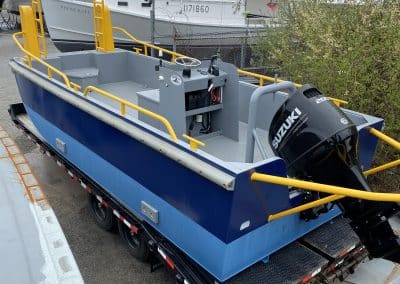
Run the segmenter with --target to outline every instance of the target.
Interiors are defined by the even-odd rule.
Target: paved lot
[[[0,124],[13,136],[28,159],[34,172],[41,183],[43,189],[47,195],[63,229],[84,279],[86,283],[169,283],[173,282],[171,277],[163,267],[152,274],[148,265],[135,260],[126,250],[118,235],[106,232],[97,227],[92,220],[87,209],[87,196],[83,189],[56,166],[54,162],[40,153],[37,148],[16,129],[8,116],[7,109],[9,104],[20,102],[20,99],[15,81],[8,65],[9,58],[22,55],[13,42],[9,32],[0,31]],[[58,51],[48,40],[49,53]]]

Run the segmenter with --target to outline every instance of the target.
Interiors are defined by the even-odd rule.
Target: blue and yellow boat
[[[36,10],[24,5],[20,8],[23,32],[14,34],[14,40],[25,56],[10,61],[24,106],[30,118],[44,140],[62,156],[106,190],[126,208],[161,234],[218,280],[225,281],[257,262],[266,261],[271,254],[344,212],[353,220],[351,224],[372,255],[397,260],[399,253],[398,246],[392,243],[393,233],[387,221],[376,222],[376,216],[392,217],[398,210],[400,195],[375,193],[368,187],[365,176],[384,169],[398,165],[398,161],[370,170],[373,156],[379,138],[398,148],[400,143],[381,133],[383,119],[338,107],[345,102],[326,97],[313,86],[297,84],[243,71],[214,57],[210,60],[201,61],[137,40],[122,28],[112,27],[107,6],[95,2],[96,50],[47,55],[43,31],[35,20]],[[126,35],[142,47],[133,52],[113,48],[112,29]],[[260,86],[241,81],[239,75],[251,76],[260,80]],[[169,60],[147,56],[151,49],[162,52]],[[384,236],[377,234],[383,227],[388,233]],[[366,231],[376,234],[376,239],[365,235]],[[386,243],[383,249],[376,243]],[[21,35],[25,46],[18,41]]]

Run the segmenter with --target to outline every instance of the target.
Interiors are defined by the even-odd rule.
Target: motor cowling
[[[309,180],[345,186],[349,186],[361,189],[368,190],[368,186],[363,175],[354,177],[354,172],[362,172],[358,160],[357,146],[358,134],[355,124],[347,117],[345,113],[341,110],[317,89],[309,85],[305,85],[286,101],[277,112],[272,121],[269,133],[270,144],[276,155],[284,159],[286,163],[289,176]],[[345,181],[342,175],[346,176]]]
[[[310,85],[305,85],[288,98],[273,117],[269,132],[269,142],[275,154],[283,159],[286,164],[288,175],[294,178],[367,191],[371,191],[366,179],[362,172],[358,158],[358,134],[356,126],[348,116],[317,89]],[[382,257],[396,262],[400,262],[400,240],[394,233],[388,220],[400,211],[398,203],[388,202],[377,202],[344,197],[336,202],[351,221],[350,225],[360,238],[361,242],[365,245],[373,257]],[[300,216],[305,220],[317,218],[319,214],[327,211],[327,207],[305,211]],[[304,202],[309,202],[327,195],[304,190]]]

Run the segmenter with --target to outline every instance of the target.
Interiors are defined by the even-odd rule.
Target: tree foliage
[[[266,27],[266,34],[258,39],[258,43],[253,50],[257,64],[262,64],[266,66],[279,66],[278,76],[300,83],[311,83],[328,95],[349,101],[349,108],[385,118],[386,123],[385,132],[398,140],[400,136],[400,5],[398,1],[377,1],[349,2],[345,4],[333,4],[328,2],[314,0],[282,0],[280,4],[280,17],[274,24]],[[400,158],[399,153],[386,147],[380,146],[378,157],[381,162]],[[398,189],[400,179],[393,177]]]

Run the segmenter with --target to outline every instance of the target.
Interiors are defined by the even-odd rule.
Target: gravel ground
[[[9,104],[21,102],[14,77],[7,63],[11,57],[22,55],[13,42],[9,32],[0,30],[0,124],[13,136],[28,159],[34,172],[39,180],[55,212],[62,227],[83,277],[86,283],[173,283],[172,278],[163,267],[151,274],[149,265],[135,260],[126,250],[124,245],[117,234],[105,232],[95,225],[90,216],[87,206],[87,196],[82,188],[57,167],[54,162],[39,152],[36,146],[29,141],[12,123],[7,112]],[[48,46],[49,53],[58,52],[49,39]]]

